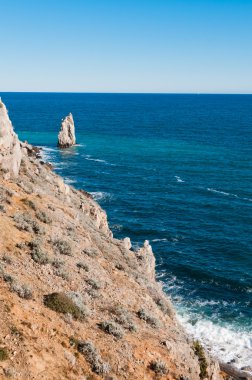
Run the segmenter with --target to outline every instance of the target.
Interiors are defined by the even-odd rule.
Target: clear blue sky
[[[191,92],[252,93],[252,0],[86,0],[0,0],[0,91],[46,91],[101,92]]]

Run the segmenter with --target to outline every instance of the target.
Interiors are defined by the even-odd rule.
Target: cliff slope
[[[171,303],[163,293],[161,287],[155,280],[155,259],[148,241],[138,252],[133,252],[129,239],[119,240],[113,238],[108,226],[106,214],[87,192],[77,190],[65,184],[62,179],[53,172],[48,164],[42,162],[36,149],[19,141],[18,145],[22,153],[20,168],[16,171],[4,165],[0,180],[0,282],[1,286],[0,301],[0,378],[61,380],[66,379],[78,380],[91,379],[203,379],[219,379],[219,365],[209,359],[199,344],[191,341],[177,321]],[[8,113],[1,113],[1,126],[7,122]],[[18,150],[16,136],[14,148]]]

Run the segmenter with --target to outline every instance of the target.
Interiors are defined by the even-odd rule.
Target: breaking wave
[[[112,195],[110,193],[104,192],[90,192],[90,193],[94,199],[94,200],[99,201],[107,201],[112,199]]]

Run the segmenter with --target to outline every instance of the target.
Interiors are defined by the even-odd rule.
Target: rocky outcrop
[[[14,132],[12,124],[9,118],[7,110],[4,104],[0,98],[0,169],[4,178],[17,177],[19,172],[22,156],[22,152],[19,139],[15,132]]]
[[[10,180],[0,177],[0,285],[1,291],[0,314],[1,325],[0,334],[0,379],[10,378],[22,380],[31,379],[52,380],[109,379],[124,380],[176,380],[180,379],[201,380],[219,380],[219,366],[197,345],[200,355],[196,352],[194,343],[179,324],[170,301],[155,278],[155,259],[149,242],[145,241],[143,247],[136,251],[132,250],[130,238],[120,240],[114,239],[108,225],[106,212],[84,191],[80,191],[68,185],[38,158],[39,152],[27,143],[21,143],[22,162],[17,177]],[[14,146],[17,138],[11,133]],[[6,143],[3,148],[2,156],[6,148]]]
[[[136,255],[140,262],[140,266],[141,266],[144,272],[150,279],[154,280],[155,278],[155,257],[153,253],[151,245],[150,245],[148,240],[145,240],[143,247],[139,249],[136,253]]]
[[[61,127],[61,129],[58,135],[58,147],[63,148],[68,148],[76,144],[75,129],[73,117],[71,113],[67,116],[66,116],[64,120],[62,120]]]

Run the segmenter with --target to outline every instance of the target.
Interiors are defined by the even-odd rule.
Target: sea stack
[[[76,144],[75,129],[73,117],[71,113],[67,116],[66,116],[64,120],[62,120],[61,127],[60,131],[58,135],[58,147],[63,148],[68,148]]]
[[[11,177],[17,177],[18,175],[21,162],[22,158],[22,149],[18,137],[14,131],[13,127],[8,115],[8,112],[0,97],[0,167],[1,173],[5,179],[9,179]]]

